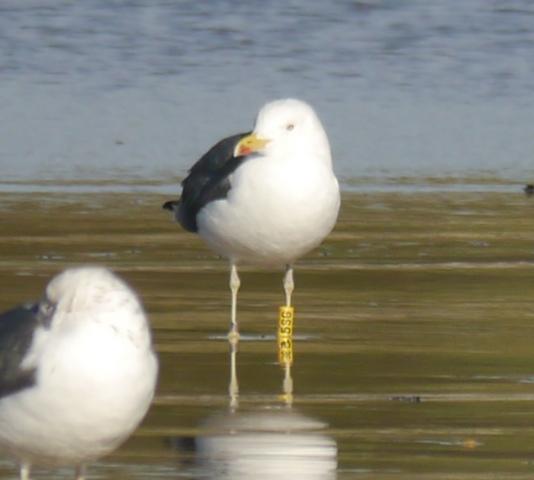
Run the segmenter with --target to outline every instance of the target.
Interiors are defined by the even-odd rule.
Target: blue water
[[[219,138],[251,127],[258,108],[269,99],[293,95],[313,103],[329,133],[338,174],[347,185],[365,179],[448,177],[494,178],[498,181],[534,181],[534,61],[534,2],[527,0],[433,0],[361,0],[326,2],[317,0],[255,1],[193,1],[145,0],[74,2],[67,0],[0,1],[0,164],[3,182],[91,180],[177,182],[189,165]]]

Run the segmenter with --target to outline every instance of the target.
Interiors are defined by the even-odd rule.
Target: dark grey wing
[[[38,304],[33,304],[16,307],[0,315],[0,399],[5,396],[35,385],[35,369],[25,369],[21,368],[21,364],[32,343],[34,330],[40,325],[38,317]]]
[[[166,202],[162,207],[176,212],[176,216],[181,225],[187,230],[193,232],[197,231],[196,215],[208,203],[218,199],[225,198],[231,187],[228,177],[246,158],[245,156],[234,157],[234,150],[238,142],[251,132],[247,132],[225,138],[216,144],[195,163],[182,183],[182,194],[180,200]]]

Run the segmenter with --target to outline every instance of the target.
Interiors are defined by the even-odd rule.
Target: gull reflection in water
[[[287,407],[291,407],[293,402],[293,380],[291,371],[291,367],[293,362],[293,338],[282,338],[278,337],[278,356],[279,362],[283,369],[284,373],[282,384],[282,393],[280,397]],[[229,357],[230,375],[228,389],[230,410],[236,411],[239,406],[239,387],[237,371],[237,360],[238,342],[229,341],[230,351]]]
[[[239,480],[243,479],[268,480],[335,480],[337,465],[337,445],[334,439],[325,433],[326,424],[296,411],[293,407],[293,380],[291,376],[291,361],[282,363],[283,370],[281,404],[243,409],[239,401],[239,391],[237,373],[237,344],[230,344],[229,407],[227,411],[221,412],[206,419],[200,426],[200,431],[193,443],[195,463],[199,471],[199,477],[220,480]]]
[[[321,431],[325,428],[325,424],[281,406],[245,412],[232,411],[209,418],[202,426],[203,433],[195,440],[196,458],[203,475],[211,479],[225,479],[239,480],[243,479],[270,480],[332,480],[336,479],[337,457],[337,445],[333,439]]]

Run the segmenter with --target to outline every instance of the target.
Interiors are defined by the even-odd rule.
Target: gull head
[[[268,155],[288,161],[292,159],[319,159],[324,162],[331,163],[330,147],[326,133],[317,115],[311,106],[300,100],[290,98],[270,102],[264,105],[260,110],[257,116],[253,132],[240,140],[235,149],[235,155],[248,155],[252,153]]]
[[[108,269],[96,266],[84,266],[68,269],[57,275],[49,282],[44,296],[39,305],[39,315],[45,325],[49,324],[55,329],[67,324],[79,324],[85,321],[102,321],[102,319],[117,326],[128,324],[128,330],[140,328],[144,330],[147,322],[141,303],[134,291],[122,280]]]

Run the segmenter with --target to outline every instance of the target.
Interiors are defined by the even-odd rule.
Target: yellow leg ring
[[[278,339],[278,351],[279,363],[282,365],[291,365],[293,361],[293,339],[294,309],[290,306],[282,306],[279,310]]]
[[[288,336],[292,336],[293,334],[294,312],[294,308],[290,306],[281,306],[279,309],[279,313],[278,336],[281,337]]]

